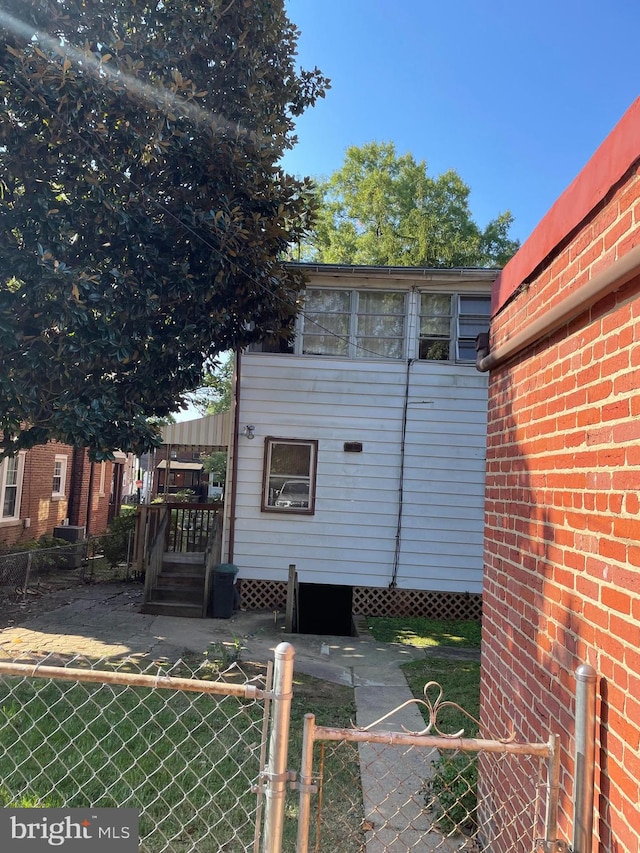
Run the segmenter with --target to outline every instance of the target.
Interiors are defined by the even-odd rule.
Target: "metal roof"
[[[172,470],[186,470],[199,471],[203,470],[203,464],[195,462],[181,462],[174,460],[169,460],[169,465],[167,464],[167,460],[162,459],[157,466],[158,469],[165,469],[168,467]]]
[[[327,264],[303,262],[289,262],[286,266],[308,273],[331,275],[342,275],[366,277],[390,277],[433,280],[454,278],[463,279],[473,279],[493,281],[501,271],[497,268],[476,268],[472,267],[436,268],[397,266],[356,265],[340,264]]]
[[[231,411],[221,413],[168,425],[162,428],[162,436],[163,444],[180,445],[211,446],[228,447],[230,440],[232,419]]]

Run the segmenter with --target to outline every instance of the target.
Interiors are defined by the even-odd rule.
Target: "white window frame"
[[[54,458],[54,464],[52,484],[52,498],[64,498],[66,493],[66,486],[68,459],[67,455],[56,455]],[[56,473],[58,464],[60,467],[59,473]],[[56,480],[59,479],[58,488],[56,488]]]
[[[0,463],[0,523],[14,522],[20,520],[21,502],[24,474],[25,452],[21,451],[11,460],[6,458]],[[12,515],[4,515],[4,508],[7,488],[16,488],[16,493],[15,498],[14,511]],[[7,487],[7,475],[12,460],[16,460],[16,483]]]
[[[100,466],[100,475],[99,480],[98,497],[105,497],[106,475],[106,463],[101,461]]]

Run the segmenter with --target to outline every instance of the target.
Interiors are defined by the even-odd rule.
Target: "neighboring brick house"
[[[8,546],[52,534],[54,528],[65,523],[84,527],[88,536],[104,531],[119,505],[119,490],[121,462],[91,463],[85,450],[54,442],[20,453],[13,458],[4,460],[0,465],[0,545]]]
[[[519,740],[546,741],[550,733],[559,733],[562,747],[560,788],[561,838],[572,843],[572,795],[580,768],[574,767],[574,670],[585,661],[597,672],[595,803],[593,849],[618,853],[640,850],[640,331],[640,98],[632,107],[508,265],[494,285],[490,353],[479,353],[479,368],[490,370],[483,615],[482,720],[492,732],[503,733],[514,727]]]

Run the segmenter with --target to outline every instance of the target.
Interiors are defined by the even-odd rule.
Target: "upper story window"
[[[6,458],[0,463],[0,521],[11,521],[20,519],[20,506],[24,467],[24,453],[20,453],[14,457]]]
[[[52,489],[52,497],[65,497],[67,464],[67,457],[60,455],[55,456]]]
[[[419,359],[445,361],[474,361],[476,356],[475,349],[475,340],[478,333],[488,329],[490,320],[491,296],[482,294],[430,294],[423,293],[420,300]]]
[[[491,296],[487,293],[427,292],[418,290],[394,291],[323,288],[307,288],[303,310],[297,319],[295,339],[284,343],[274,338],[252,346],[250,351],[355,358],[391,359],[418,358],[422,360],[467,363],[475,362],[475,342],[477,334],[489,328]]]
[[[304,314],[302,321],[302,354],[331,355],[350,357],[367,357],[402,358],[404,354],[406,305],[405,294],[401,292],[375,291],[355,291],[331,289],[310,289],[306,291]]]

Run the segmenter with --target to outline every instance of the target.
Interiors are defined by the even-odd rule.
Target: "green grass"
[[[464,648],[479,648],[481,639],[481,623],[474,620],[435,620],[422,617],[377,617],[368,619],[367,623],[372,636],[379,642],[398,643],[420,647],[433,647],[444,646]]]
[[[314,771],[319,781],[322,767],[322,792],[311,797],[310,851],[314,849],[314,840],[319,823],[322,850],[344,853],[360,853],[364,848],[364,836],[361,829],[364,816],[362,800],[359,759],[357,745],[337,743],[316,744],[314,750]],[[342,728],[351,726],[356,721],[356,709],[353,689],[297,674],[294,681],[289,752],[289,768],[300,769],[304,715],[314,712],[316,725]],[[290,792],[287,797],[283,845],[284,853],[295,853],[298,822],[298,792]]]
[[[478,727],[480,692],[480,666],[478,662],[435,658],[407,663],[402,668],[413,695],[423,700],[425,685],[431,681],[437,681],[443,691],[440,698],[438,688],[432,685],[426,693],[436,713],[436,727],[442,734],[458,734],[462,729],[464,738],[472,738],[478,736]],[[477,828],[476,814],[477,806],[477,753],[441,750],[439,756],[433,763],[431,777],[424,782],[425,807],[432,813],[438,828],[446,834],[457,832],[472,838]],[[426,723],[430,722],[429,709],[419,706]],[[439,711],[438,704],[452,702],[461,708],[445,704]],[[432,728],[432,734],[439,733]]]
[[[199,853],[234,853],[251,849],[257,798],[250,788],[258,777],[262,716],[262,702],[165,690],[7,677],[0,682],[0,750],[4,758],[0,772],[0,803],[30,802],[72,807],[127,807],[140,809],[140,853],[153,853],[168,849],[175,853],[197,849]],[[291,724],[290,767],[300,768],[303,714],[316,712],[318,724],[346,726],[356,715],[352,689],[312,679],[296,677]],[[358,763],[340,761],[327,770],[350,790],[359,789]],[[349,804],[339,798],[325,802],[325,819],[335,827],[349,820]],[[288,797],[285,849],[294,850],[298,798],[291,793]],[[218,678],[215,662],[209,658],[199,676]],[[188,677],[192,668],[190,661],[170,674]],[[246,674],[264,674],[264,668],[240,664]],[[128,663],[129,671],[144,668]],[[335,849],[348,850],[338,840]]]

